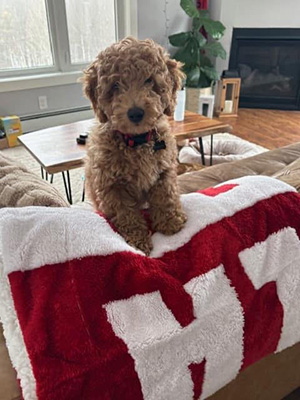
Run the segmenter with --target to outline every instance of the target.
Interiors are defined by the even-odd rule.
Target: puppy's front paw
[[[181,211],[176,211],[172,217],[171,219],[165,220],[160,221],[155,227],[155,230],[162,233],[166,235],[172,235],[180,231],[183,227],[187,219],[186,215]]]
[[[143,236],[135,237],[127,237],[126,240],[128,244],[140,250],[146,254],[148,256],[153,248],[151,239],[150,234],[147,238],[147,236],[141,237]]]

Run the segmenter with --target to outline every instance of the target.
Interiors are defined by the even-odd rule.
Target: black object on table
[[[80,134],[79,137],[76,138],[77,143],[83,145],[87,144],[86,143],[86,141],[88,137],[88,133],[82,133],[84,134]]]

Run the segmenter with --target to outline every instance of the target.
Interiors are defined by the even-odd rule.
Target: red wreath
[[[197,0],[196,5],[198,9],[203,10],[207,10],[208,8],[208,0]]]

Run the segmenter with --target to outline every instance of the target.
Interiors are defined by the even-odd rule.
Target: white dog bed
[[[213,137],[213,164],[228,162],[250,157],[261,153],[268,150],[265,148],[237,137],[228,133],[216,134]],[[198,140],[194,140],[186,143],[179,153],[179,163],[197,163],[202,164]],[[203,144],[205,156],[205,161],[206,165],[209,165],[210,157],[210,136],[203,137]]]

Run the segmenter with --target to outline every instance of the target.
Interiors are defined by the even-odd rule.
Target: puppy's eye
[[[111,87],[112,91],[115,91],[119,89],[119,84],[120,83],[116,82],[112,85],[112,89]]]
[[[151,78],[147,78],[149,79],[145,80],[145,84],[148,84],[153,83],[153,79]]]

